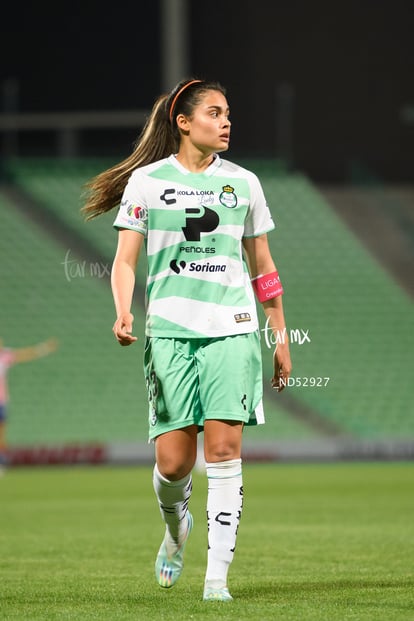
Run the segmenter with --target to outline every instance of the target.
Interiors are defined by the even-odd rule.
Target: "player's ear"
[[[176,120],[177,127],[182,131],[184,132],[188,132],[189,130],[189,123],[188,118],[183,114],[181,113],[177,115]]]

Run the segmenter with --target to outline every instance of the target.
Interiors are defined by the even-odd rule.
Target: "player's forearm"
[[[125,261],[115,259],[112,267],[111,278],[111,283],[112,291],[116,312],[118,317],[130,313],[135,283],[135,273],[131,265]]]
[[[14,356],[16,364],[17,363],[29,362],[48,355],[56,350],[57,344],[54,339],[50,339],[33,346],[18,349],[14,351]]]
[[[45,354],[40,349],[40,345],[36,346],[32,346],[19,349],[14,352],[14,358],[16,363],[20,363],[27,362],[34,360]]]
[[[263,303],[263,307],[264,311],[267,321],[267,327],[271,329],[274,335],[276,336],[281,333],[286,334],[286,325],[283,307],[282,297],[281,295],[267,301]]]

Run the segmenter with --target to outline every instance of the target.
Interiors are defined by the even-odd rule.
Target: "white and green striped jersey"
[[[259,179],[251,172],[216,155],[212,164],[200,174],[191,173],[178,162],[175,155],[134,170],[125,189],[114,227],[135,230],[145,236],[148,262],[146,335],[150,336],[186,338],[217,337],[252,332],[258,329],[255,300],[242,250],[242,238],[258,236],[273,229],[274,225]]]

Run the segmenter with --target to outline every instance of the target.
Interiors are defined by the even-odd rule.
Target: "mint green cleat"
[[[228,587],[215,583],[215,581],[206,582],[204,589],[203,598],[204,601],[218,601],[225,602],[232,601],[233,599],[229,592]]]
[[[183,558],[185,547],[193,526],[193,518],[190,512],[187,512],[187,518],[188,522],[186,535],[181,545],[178,546],[172,542],[167,532],[159,550],[155,564],[155,574],[159,585],[163,588],[170,588],[176,583],[182,572],[184,563]]]

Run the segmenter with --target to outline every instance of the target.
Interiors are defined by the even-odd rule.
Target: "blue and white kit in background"
[[[172,156],[135,170],[131,175],[124,192],[114,227],[134,230],[144,235],[148,262],[146,336],[182,338],[210,338],[254,332],[259,329],[255,299],[242,249],[242,238],[259,236],[273,229],[274,225],[261,185],[255,174],[216,155],[211,165],[201,173],[192,173],[186,169]]]

